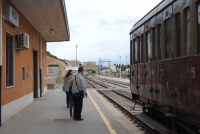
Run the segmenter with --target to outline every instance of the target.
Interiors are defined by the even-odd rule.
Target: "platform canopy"
[[[37,31],[41,33],[41,34],[48,42],[65,41],[69,41],[70,39],[70,35],[68,23],[67,14],[64,0],[11,0],[13,3],[28,20],[36,29]]]

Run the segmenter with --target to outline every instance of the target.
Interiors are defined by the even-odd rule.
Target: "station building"
[[[47,57],[47,77],[64,77],[69,69],[67,62],[65,62],[65,60],[60,59],[48,56]]]
[[[64,0],[0,0],[0,13],[2,17],[0,19],[0,92],[0,124],[21,110],[34,101],[34,98],[42,97],[42,95],[46,93],[47,89],[47,81],[46,83],[47,72],[46,42],[50,42],[69,41],[70,36],[67,17],[65,4]]]
[[[93,62],[89,61],[87,62],[83,62],[83,66],[85,70],[92,69],[90,70],[95,70],[97,73],[98,68],[97,67],[96,62]]]

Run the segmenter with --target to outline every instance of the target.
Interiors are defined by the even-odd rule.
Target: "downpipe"
[[[42,97],[42,70],[40,68],[40,97]]]
[[[0,126],[2,126],[2,66],[0,66]]]

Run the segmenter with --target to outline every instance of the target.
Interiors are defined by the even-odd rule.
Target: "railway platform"
[[[10,133],[19,134],[68,134],[66,133],[73,134],[97,134],[95,133],[102,134],[140,134],[145,133],[139,129],[120,112],[101,95],[95,90],[89,88],[87,89],[89,96],[88,98],[84,98],[83,105],[82,117],[84,118],[84,121],[77,121],[70,119],[69,110],[66,106],[66,94],[62,91],[61,86],[55,90],[48,90],[47,94],[41,98],[36,99],[36,100],[17,114],[12,117],[3,123],[2,127],[0,127],[0,134],[12,134]]]

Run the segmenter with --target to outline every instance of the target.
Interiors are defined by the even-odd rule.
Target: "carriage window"
[[[158,57],[157,55],[158,60],[161,60],[161,24],[159,24],[158,27],[158,44],[157,48],[158,52]]]
[[[155,28],[153,28],[152,31],[152,61],[156,61],[156,51],[155,38]]]
[[[164,24],[165,24],[164,28],[165,26],[165,44],[164,42],[165,46],[164,48],[165,50],[165,59],[169,59],[170,57],[170,53],[172,52],[171,37],[171,19],[167,19],[169,20],[166,20]]]
[[[140,35],[137,39],[138,43],[137,41],[138,47],[137,52],[138,54],[137,53],[138,57],[138,63],[140,63],[140,44],[141,46],[140,41]]]
[[[141,63],[145,62],[144,61],[143,50],[143,33],[141,36],[141,42],[140,49],[140,53]]]
[[[177,13],[175,16],[176,30],[175,29],[176,35],[176,46],[177,48],[176,47],[177,51],[177,57],[181,57],[181,24],[180,17],[180,13]]]
[[[191,55],[191,51],[190,36],[190,25],[191,21],[190,16],[190,8],[187,8],[185,11],[185,26],[186,30],[185,34],[186,32],[185,38],[186,36],[185,40],[186,39],[185,43],[186,43],[185,47],[185,51],[187,56],[190,55]]]
[[[198,5],[198,11],[197,9],[198,13],[197,11],[198,19],[198,29],[197,27],[198,32],[197,30],[198,35],[197,39],[198,39],[197,49],[197,53],[200,54],[200,5]]]
[[[135,62],[135,55],[134,57],[135,51],[135,46],[134,48],[135,44],[135,40],[133,40],[132,45],[132,64],[136,63]]]
[[[135,64],[138,63],[138,44],[137,39],[138,38],[134,39],[135,52],[134,55],[135,53]]]
[[[132,59],[132,39],[130,42],[130,59]],[[130,60],[130,65],[132,65],[132,60]]]
[[[150,62],[151,54],[151,46],[150,37],[150,33],[149,30],[146,34],[146,51],[147,55],[146,53],[147,62]]]

